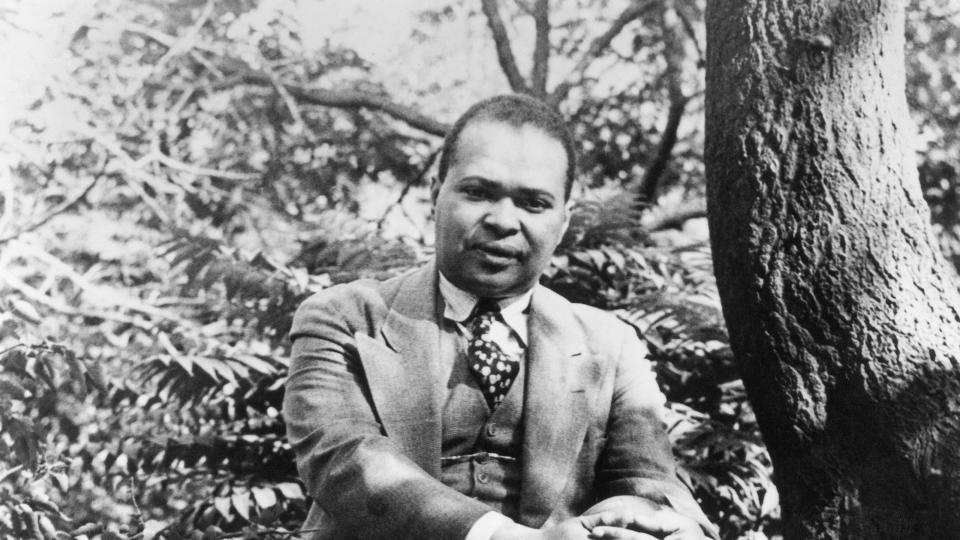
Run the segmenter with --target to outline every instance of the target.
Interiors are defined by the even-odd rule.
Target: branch
[[[91,182],[76,195],[68,199],[36,221],[27,225],[21,229],[4,237],[0,237],[0,244],[3,244],[18,237],[22,234],[33,231],[47,223],[54,217],[71,209],[86,197],[102,176],[102,170],[101,173],[96,175]]]
[[[213,12],[214,4],[213,0],[208,0],[197,20],[177,42],[168,46],[168,50],[153,66],[151,73],[157,72],[172,58],[182,53],[194,49],[194,42],[200,31],[209,19]]]
[[[550,102],[555,105],[564,100],[571,89],[582,81],[583,75],[590,63],[608,48],[616,36],[631,22],[639,18],[656,4],[653,0],[633,1],[611,24],[608,30],[594,40],[562,83],[557,86],[550,97]]]
[[[275,80],[265,73],[248,69],[239,68],[239,72],[234,68],[235,76],[213,84],[213,88],[217,90],[225,89],[240,83],[284,89],[291,95],[309,104],[350,109],[365,108],[382,112],[402,121],[415,128],[436,136],[444,136],[449,129],[449,125],[429,117],[409,107],[393,103],[384,96],[360,91],[340,91],[308,88],[292,83]],[[176,41],[175,37],[167,35],[145,26],[131,23],[124,30],[139,34],[150,39],[163,46],[172,47]],[[194,49],[215,55],[220,55],[212,46],[194,43]],[[229,58],[225,58],[227,64],[245,65],[245,63]]]
[[[169,49],[174,47],[178,42],[178,37],[166,34],[141,23],[129,22],[122,31],[134,33],[152,40],[158,44],[166,47]],[[191,44],[192,49],[216,55],[220,53],[210,44],[198,43],[195,39]],[[95,23],[89,23],[90,28],[107,28]]]
[[[392,209],[398,206],[403,210],[402,202],[411,188],[415,185],[422,183],[427,174],[430,170],[443,148],[438,148],[429,155],[426,162],[420,172],[412,179],[406,183],[396,201],[389,206],[384,212],[383,217],[377,222],[377,230],[382,231],[384,225]]]
[[[402,121],[415,128],[430,134],[443,137],[449,129],[449,125],[429,117],[409,107],[392,102],[385,96],[362,91],[344,91],[309,88],[287,82],[281,82],[282,86],[293,96],[309,104],[350,109],[359,109],[364,108],[379,111]],[[259,86],[274,87],[274,81],[264,73],[248,69],[237,74],[233,77],[213,84],[213,89],[220,90],[242,83]]]
[[[646,214],[642,222],[642,228],[648,232],[655,232],[673,228],[678,229],[688,220],[697,218],[706,217],[707,213],[706,201],[702,199],[688,201],[679,205],[672,209],[660,212],[652,211]]]
[[[531,93],[525,81],[518,68],[504,24],[499,12],[496,0],[481,0],[482,8],[485,15],[495,43],[499,64],[512,90],[517,93]]]
[[[176,314],[146,303],[135,297],[109,287],[92,283],[68,264],[46,251],[30,243],[19,241],[14,246],[23,255],[29,255],[40,261],[45,263],[60,275],[69,279],[85,295],[87,303],[104,310],[102,312],[88,313],[58,302],[51,297],[27,285],[18,279],[8,275],[7,282],[28,296],[58,311],[96,317],[119,322],[135,322],[128,319],[110,315],[106,310],[120,308],[158,319],[173,321],[188,329],[196,325]]]
[[[151,325],[146,322],[121,316],[115,313],[105,312],[89,312],[72,307],[45,294],[30,286],[25,282],[7,273],[0,273],[0,282],[5,284],[25,297],[54,311],[68,315],[102,319],[124,324],[130,324],[144,330],[149,330]]]
[[[196,166],[176,160],[160,152],[156,152],[149,155],[150,161],[156,161],[169,168],[177,170],[198,176],[207,176],[220,178],[228,180],[245,181],[258,179],[262,175],[255,173],[246,173],[227,171]]]
[[[536,34],[531,77],[532,92],[538,97],[542,99],[547,96],[546,88],[547,84],[550,52],[550,44],[549,35],[550,31],[549,14],[549,0],[537,0],[534,8],[533,15],[535,22]]]
[[[671,8],[669,3],[665,2],[660,13],[660,21],[664,46],[664,55],[667,65],[664,75],[666,79],[670,103],[667,119],[653,162],[646,170],[639,186],[640,199],[653,203],[661,178],[669,163],[672,151],[677,141],[677,132],[689,99],[683,92],[683,71],[686,57],[683,39],[675,21],[671,19],[670,14],[676,14],[676,10]]]
[[[123,164],[123,169],[128,174],[119,174],[120,178],[128,185],[164,224],[169,224],[173,222],[172,218],[161,208],[159,204],[144,188],[141,182],[146,183],[154,178],[141,169],[141,165],[122,149],[119,144],[109,140],[92,131],[84,130],[87,135],[96,143],[118,158]]]
[[[693,44],[697,52],[698,58],[698,67],[705,67],[705,55],[704,50],[698,39],[693,25],[688,16],[680,9],[676,7],[675,11],[683,26],[685,32]]]
[[[646,170],[639,184],[638,193],[642,201],[653,202],[661,178],[670,160],[673,148],[677,140],[677,132],[688,102],[689,98],[678,92],[671,92],[671,103],[669,108],[667,121],[653,162]]]

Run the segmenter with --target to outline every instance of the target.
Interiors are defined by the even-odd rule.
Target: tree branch
[[[429,117],[409,107],[392,102],[385,96],[357,90],[344,91],[309,88],[287,82],[280,82],[290,95],[309,104],[349,109],[359,109],[364,108],[382,112],[402,121],[415,128],[430,134],[443,137],[449,129],[449,125]],[[236,74],[232,77],[216,83],[212,85],[214,89],[220,90],[242,83],[259,86],[274,87],[274,81],[264,73],[248,69]]]
[[[81,190],[74,196],[65,201],[39,219],[25,226],[21,229],[4,237],[0,238],[0,245],[10,241],[25,233],[35,230],[48,222],[54,217],[67,211],[72,208],[85,198],[102,177],[102,171],[100,172]]]
[[[669,163],[673,148],[676,144],[678,128],[684,114],[689,98],[678,92],[671,92],[671,102],[668,113],[667,121],[653,162],[646,170],[639,184],[638,193],[642,201],[653,202],[662,176]]]
[[[187,30],[187,32],[174,43],[168,46],[166,53],[155,63],[151,71],[151,74],[160,70],[172,58],[184,52],[191,51],[194,47],[193,43],[196,39],[200,31],[209,19],[213,12],[214,4],[213,0],[208,0],[195,23]]]
[[[677,28],[678,24],[670,15],[676,15],[676,10],[672,8],[672,2],[663,2],[660,14],[660,22],[665,50],[664,55],[667,65],[664,75],[666,79],[670,102],[666,123],[653,162],[646,170],[639,185],[638,193],[641,199],[653,203],[659,184],[671,158],[672,150],[676,143],[678,128],[684,114],[689,98],[683,94],[683,71],[686,57],[682,32]]]
[[[172,313],[141,301],[137,298],[121,292],[116,289],[92,283],[67,263],[35,245],[17,240],[13,248],[23,255],[30,256],[45,263],[61,276],[68,278],[85,296],[88,304],[101,309],[94,312],[88,312],[68,305],[34,288],[7,272],[0,276],[13,288],[30,298],[43,304],[52,309],[68,314],[96,317],[117,322],[124,322],[142,325],[128,318],[111,314],[118,308],[124,309],[150,317],[175,322],[185,328],[191,328],[195,326],[192,322]]]
[[[385,223],[391,211],[398,206],[403,210],[402,202],[411,188],[415,185],[422,183],[428,173],[442,150],[442,148],[438,148],[429,155],[424,165],[418,174],[406,183],[396,201],[389,206],[384,212],[383,217],[377,222],[377,230],[382,231]]]
[[[206,168],[193,165],[176,160],[160,152],[156,152],[149,155],[151,161],[155,160],[166,167],[198,176],[207,176],[220,178],[228,180],[245,181],[260,179],[261,175],[257,173],[245,173]]]
[[[546,89],[549,69],[550,49],[550,43],[549,34],[551,29],[549,19],[549,0],[536,0],[533,13],[536,31],[535,44],[533,55],[533,65],[531,75],[531,84],[533,93],[539,98],[544,99],[547,95]]]
[[[512,90],[518,93],[531,93],[526,83],[518,68],[504,24],[503,20],[500,15],[496,0],[481,0],[482,9],[485,15],[494,40],[500,66]]]
[[[309,104],[350,109],[365,108],[382,112],[429,134],[442,137],[449,130],[449,125],[429,117],[409,107],[394,103],[384,96],[360,91],[340,91],[308,88],[292,83],[274,80],[268,74],[239,66],[247,66],[244,62],[224,57],[225,63],[230,64],[234,76],[212,84],[213,88],[217,90],[229,88],[240,83],[285,89],[289,94]],[[124,30],[146,37],[163,46],[172,47],[177,41],[175,37],[167,35],[145,26],[131,23]],[[210,45],[194,43],[194,49],[219,56],[218,52]]]
[[[601,35],[596,38],[580,58],[563,82],[558,85],[550,96],[549,101],[554,105],[558,104],[566,98],[570,90],[582,81],[584,73],[591,62],[607,49],[619,33],[631,22],[638,19],[657,3],[652,0],[639,0],[633,2],[612,22],[610,27]]]
[[[682,203],[676,207],[659,213],[652,211],[646,214],[642,222],[642,228],[648,232],[654,232],[674,228],[679,229],[688,220],[697,218],[706,217],[707,213],[706,200],[699,199]]]

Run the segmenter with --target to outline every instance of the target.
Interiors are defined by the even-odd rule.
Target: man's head
[[[455,286],[483,297],[504,297],[519,294],[534,286],[547,265],[569,222],[569,195],[573,174],[573,149],[570,135],[558,114],[532,98],[517,96],[502,96],[478,103],[459,119],[445,141],[439,176],[433,187],[436,221],[437,267]]]
[[[462,130],[469,124],[484,120],[503,123],[511,126],[518,127],[526,125],[538,128],[562,144],[566,154],[567,166],[565,172],[564,200],[569,199],[575,175],[576,155],[573,136],[564,120],[559,113],[542,102],[532,97],[518,94],[508,94],[488,98],[475,104],[459,117],[446,135],[438,167],[438,181],[442,182],[456,157],[456,152]]]

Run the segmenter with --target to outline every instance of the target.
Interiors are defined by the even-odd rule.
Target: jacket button
[[[496,433],[496,428],[493,424],[488,424],[486,428],[486,434],[490,437],[494,437]]]
[[[483,473],[482,471],[477,473],[476,478],[477,482],[482,483],[486,483],[489,479],[488,475],[484,472]]]

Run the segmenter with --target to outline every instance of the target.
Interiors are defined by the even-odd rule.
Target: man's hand
[[[590,529],[589,539],[600,540],[705,540],[701,527],[694,520],[682,516],[671,509],[664,507],[651,514],[643,515],[631,515],[613,511],[581,517]]]
[[[615,540],[651,540],[655,539],[680,540],[704,540],[705,536],[699,524],[692,519],[681,515],[671,508],[635,496],[619,496],[604,500],[591,508],[580,519],[590,532],[589,538]]]
[[[635,514],[623,508],[570,518],[546,529],[533,529],[514,523],[507,524],[492,535],[490,540],[681,540],[701,540],[705,538],[699,526],[695,521],[684,517],[667,507],[658,507],[652,505],[641,514]]]

